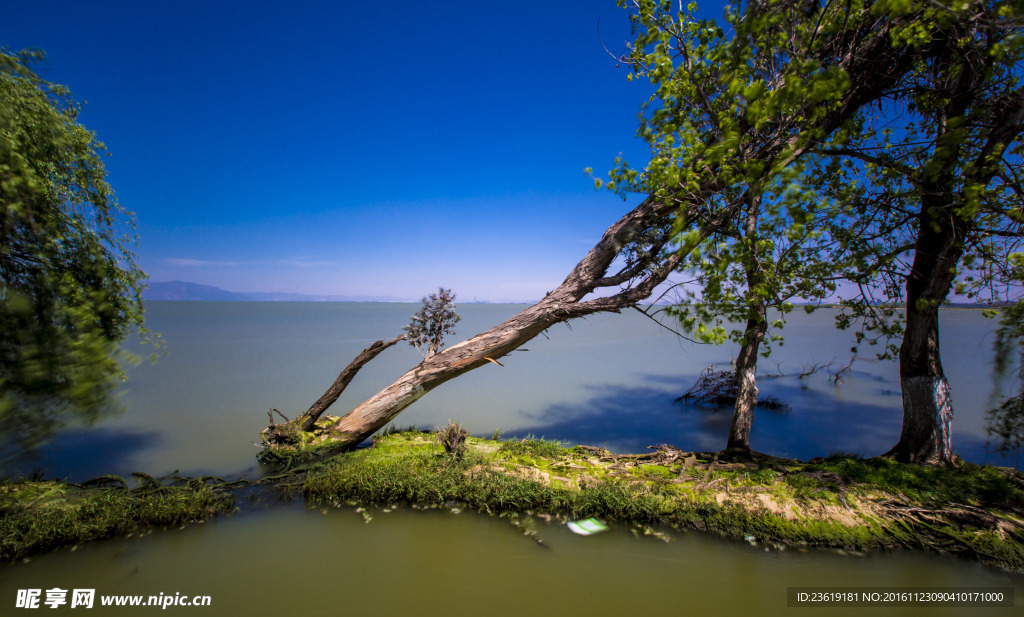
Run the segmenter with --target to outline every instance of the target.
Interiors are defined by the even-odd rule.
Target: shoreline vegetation
[[[81,543],[148,532],[155,528],[178,527],[193,523],[201,523],[211,516],[228,513],[234,510],[234,499],[220,479],[172,477],[157,479],[138,472],[139,487],[130,490],[124,478],[112,475],[102,476],[82,484],[69,483],[58,480],[0,479],[0,563],[10,562],[65,547],[75,550]]]
[[[756,454],[685,452],[664,444],[642,454],[615,454],[590,446],[572,446],[536,438],[510,439],[470,437],[456,424],[432,433],[409,429],[377,435],[372,446],[338,454],[326,443],[300,443],[263,450],[260,460],[276,466],[276,471],[258,481],[171,477],[158,480],[139,473],[140,487],[130,491],[123,479],[108,475],[81,486],[57,481],[0,481],[0,560],[6,562],[84,542],[192,523],[236,511],[233,489],[256,484],[273,487],[287,497],[301,495],[314,507],[357,507],[369,523],[371,507],[395,507],[469,509],[502,518],[543,546],[536,521],[559,522],[593,517],[667,540],[673,530],[692,529],[779,550],[790,548],[826,548],[858,553],[894,549],[926,550],[973,560],[1019,574],[1024,573],[1024,474],[1016,470],[961,462],[956,469],[907,464],[840,453],[804,462]]]

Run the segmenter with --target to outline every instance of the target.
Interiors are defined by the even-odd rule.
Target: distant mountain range
[[[275,302],[410,302],[416,300],[386,296],[367,296],[317,295],[271,292],[231,292],[216,287],[180,281],[150,283],[143,293],[143,300],[196,301],[252,301]]]
[[[418,298],[402,298],[390,296],[349,295],[316,295],[276,292],[232,292],[211,286],[179,281],[150,283],[143,293],[143,300],[166,301],[246,301],[269,302],[419,302]],[[981,304],[975,303],[961,303],[953,302],[943,308],[997,308],[1008,303]],[[475,300],[471,302],[464,301],[459,304],[475,303],[490,304],[494,301],[479,301]],[[834,308],[839,305],[825,304],[820,308]],[[524,302],[500,301],[498,303],[520,304]],[[904,303],[896,303],[894,308],[904,308]],[[658,304],[670,304],[665,300],[661,300]]]

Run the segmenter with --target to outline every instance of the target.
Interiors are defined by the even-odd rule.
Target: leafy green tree
[[[948,431],[952,410],[938,358],[937,305],[946,298],[962,263],[961,287],[980,289],[1001,266],[993,236],[1015,237],[1020,217],[1015,145],[1020,125],[1019,56],[1020,42],[1018,3],[973,1],[949,5],[914,0],[836,3],[753,2],[726,7],[725,28],[693,18],[694,5],[678,12],[671,3],[634,0],[628,3],[640,35],[626,61],[657,87],[639,132],[651,145],[652,160],[642,174],[621,163],[611,176],[615,189],[647,191],[683,202],[712,178],[720,184],[716,200],[707,201],[711,212],[727,213],[725,194],[736,195],[730,215],[736,229],[750,229],[720,263],[704,260],[700,270],[711,291],[704,318],[716,311],[748,322],[742,338],[745,346],[764,337],[765,274],[757,251],[802,229],[814,211],[787,220],[765,208],[764,188],[776,185],[796,162],[808,166],[800,183],[826,196],[833,209],[825,246],[837,243],[852,267],[839,269],[866,292],[846,320],[880,316],[869,291],[880,289],[890,301],[895,280],[907,282],[908,325],[900,352],[905,414],[903,437],[892,453],[903,461],[951,462]],[[890,154],[889,132],[874,129],[902,107],[913,120],[899,136],[904,149]],[[880,35],[889,40],[888,58],[855,70],[844,67],[844,59],[867,52]],[[882,337],[902,332],[891,320],[875,319],[859,331],[877,327]],[[723,295],[721,262],[742,276]],[[827,289],[830,280],[817,271],[805,293]],[[891,274],[912,249],[915,260],[903,278]],[[678,217],[680,230],[702,227],[701,219]],[[761,223],[775,220],[768,237],[756,232]],[[870,179],[844,182],[867,168]],[[762,154],[785,140],[772,159]],[[875,88],[861,88],[866,79],[875,79]],[[835,255],[810,251],[821,261]],[[881,186],[881,192],[865,190],[864,184]]]
[[[822,300],[836,290],[835,266],[822,233],[827,220],[828,204],[816,203],[816,194],[807,190],[790,174],[783,174],[771,189],[763,191],[741,186],[746,207],[735,226],[725,227],[692,252],[682,266],[693,278],[694,287],[687,288],[682,302],[667,309],[668,314],[676,317],[684,330],[705,342],[720,343],[729,340],[739,345],[735,366],[736,397],[727,448],[749,451],[754,409],[758,402],[757,373],[758,357],[770,355],[773,342],[781,344],[785,316],[794,309],[793,300],[812,302]],[[789,171],[801,169],[802,165],[794,164]],[[724,326],[728,323],[737,324],[728,331]],[[775,318],[769,320],[769,310]]]
[[[110,395],[123,374],[117,345],[129,332],[142,328],[143,312],[139,293],[145,275],[135,264],[129,246],[134,237],[131,214],[119,206],[108,183],[102,159],[107,150],[77,119],[81,108],[65,87],[44,81],[31,68],[44,57],[40,51],[0,52],[0,336],[0,429],[27,444],[46,436],[70,414],[90,422],[109,406]]]
[[[813,148],[844,146],[860,132],[858,109],[891,93],[917,56],[938,53],[932,46],[909,44],[893,35],[920,21],[920,15],[885,2],[801,3],[774,1],[728,4],[723,25],[694,18],[695,5],[677,9],[671,2],[623,1],[639,34],[624,62],[657,87],[641,120],[640,135],[648,141],[653,157],[642,174],[621,161],[608,184],[616,190],[645,192],[686,203],[710,184],[716,191],[697,213],[683,211],[675,222],[685,250],[694,250],[681,267],[694,273],[702,290],[674,309],[686,329],[706,340],[720,343],[728,337],[741,345],[736,368],[737,398],[728,447],[748,449],[752,410],[757,400],[756,371],[758,353],[770,327],[780,328],[783,320],[768,321],[768,308],[788,312],[793,298],[815,301],[834,291],[836,266],[830,238],[822,234],[827,218],[818,184],[830,185],[819,156],[813,163],[804,160]],[[705,228],[708,219],[726,216],[707,242],[697,246],[685,239],[690,230]],[[727,332],[721,326],[724,319],[746,325]],[[860,57],[856,69],[849,61]]]
[[[832,232],[848,248],[858,267],[846,275],[860,286],[861,294],[845,303],[855,317],[864,317],[885,336],[903,334],[898,351],[904,414],[901,437],[889,454],[902,461],[939,464],[953,464],[951,433],[953,413],[952,394],[943,372],[939,342],[939,307],[954,293],[984,301],[1000,301],[1020,292],[1020,276],[1013,274],[1013,256],[1024,236],[1024,191],[1020,180],[1024,150],[1024,30],[1024,2],[966,2],[961,10],[949,10],[936,4],[924,12],[938,28],[929,41],[943,41],[943,53],[919,58],[901,86],[869,124],[884,127],[867,129],[844,147],[824,148],[821,153],[854,162],[842,168],[862,190],[847,202],[848,216],[839,216]],[[905,316],[876,306],[879,298],[889,303],[906,301]],[[915,45],[923,44],[914,28],[897,33]]]

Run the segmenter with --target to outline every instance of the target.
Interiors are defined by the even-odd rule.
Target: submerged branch
[[[698,406],[714,406],[721,407],[735,405],[738,394],[738,382],[735,370],[715,370],[713,365],[708,367],[702,372],[697,381],[687,392],[673,401],[677,404],[688,403]],[[780,410],[789,410],[789,404],[773,396],[758,396],[755,406],[767,409]]]

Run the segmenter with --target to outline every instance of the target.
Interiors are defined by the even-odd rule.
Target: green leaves
[[[407,335],[410,344],[418,350],[425,359],[435,355],[442,345],[444,337],[449,334],[455,334],[454,325],[462,318],[456,313],[455,296],[450,289],[439,288],[438,292],[422,299],[423,306],[418,312],[414,314],[409,324],[403,328]]]
[[[638,75],[645,75],[656,87],[636,132],[649,143],[652,158],[642,173],[634,173],[623,160],[611,173],[614,189],[621,193],[636,192],[660,194],[668,190],[693,193],[709,183],[728,185],[753,181],[770,182],[806,143],[823,138],[820,129],[813,124],[834,110],[851,84],[849,76],[837,65],[836,59],[813,52],[832,43],[822,32],[831,30],[856,31],[865,19],[859,1],[842,7],[828,7],[819,15],[805,14],[783,0],[731,5],[726,8],[728,30],[711,21],[696,19],[690,8],[674,13],[659,3],[636,0],[618,3],[628,9],[637,34],[630,53],[620,59]]]
[[[128,244],[134,239],[121,231],[132,228],[131,214],[119,206],[107,181],[102,159],[107,150],[77,119],[80,107],[66,88],[45,82],[32,71],[30,64],[43,59],[40,51],[12,53],[0,49],[0,429],[29,444],[46,436],[70,413],[87,421],[112,408],[110,396],[123,374],[121,366],[128,358],[118,352],[118,343],[133,330],[144,331],[140,293],[145,274],[135,266]]]

